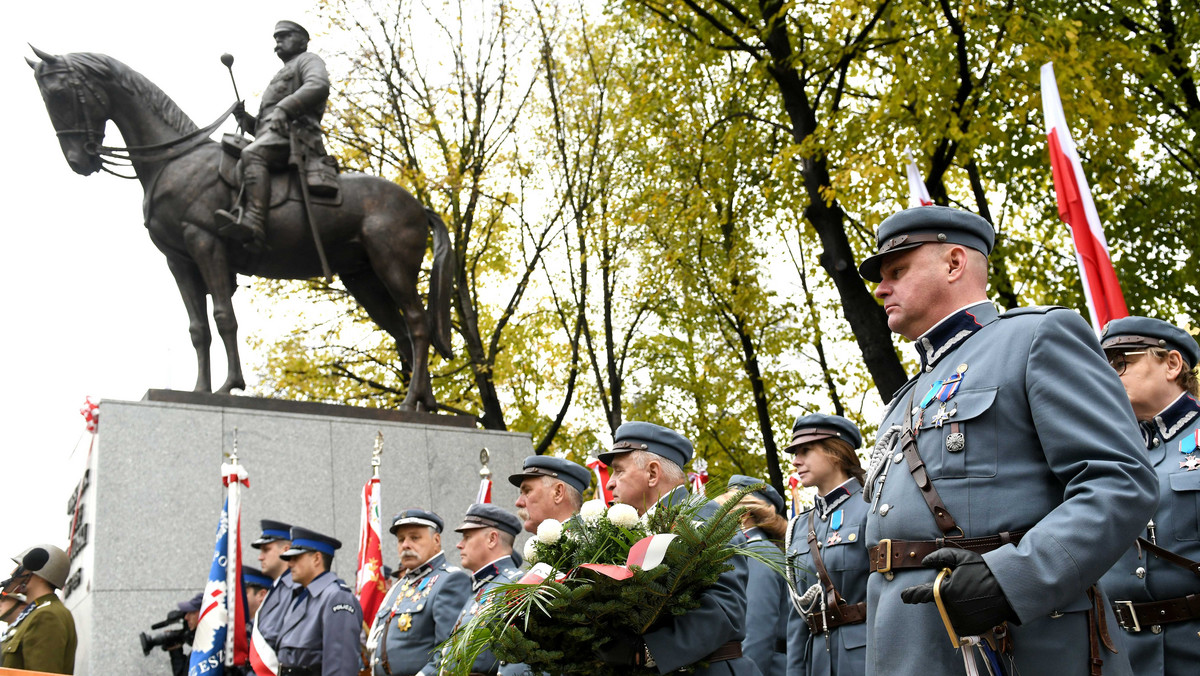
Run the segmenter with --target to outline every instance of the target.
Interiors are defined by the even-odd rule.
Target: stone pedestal
[[[513,510],[518,491],[505,480],[532,451],[528,435],[477,430],[468,418],[153,390],[140,402],[103,400],[98,435],[81,487],[71,577],[63,596],[74,614],[79,636],[75,674],[101,676],[114,674],[160,676],[170,672],[168,655],[157,648],[144,658],[137,637],[184,600],[202,590],[208,575],[223,494],[219,467],[233,446],[236,427],[239,461],[247,468],[251,488],[242,490],[242,561],[257,567],[257,552],[247,544],[257,536],[259,519],[272,517],[337,537],[344,543],[333,563],[334,573],[353,586],[359,535],[362,486],[371,475],[371,457],[377,431],[384,435],[381,475],[384,563],[396,565],[395,540],[387,532],[391,514],[408,507],[432,509],[447,521],[443,542],[449,562],[458,563],[454,529],[479,490],[480,449],[490,449],[494,503]]]

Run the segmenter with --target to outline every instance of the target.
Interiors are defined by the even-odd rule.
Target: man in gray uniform
[[[458,620],[460,626],[469,622],[486,599],[487,593],[498,585],[515,582],[521,577],[520,560],[513,552],[515,537],[522,531],[522,522],[514,515],[492,504],[473,504],[467,511],[462,524],[455,530],[463,534],[458,546],[462,565],[466,570],[473,571],[472,596],[462,610]],[[469,670],[471,674],[486,674],[493,675],[499,673],[501,665],[491,651],[484,651],[477,657]],[[504,673],[524,671],[517,665],[504,665],[511,668]]]
[[[1200,496],[1200,406],[1197,402],[1196,364],[1200,359],[1200,347],[1191,335],[1170,323],[1146,317],[1127,317],[1109,322],[1100,341],[1126,390],[1157,476],[1160,502],[1156,513],[1136,542],[1100,581],[1110,599],[1126,638],[1131,665],[1137,674],[1185,674],[1200,667],[1200,528],[1196,522]]]
[[[992,226],[979,216],[951,208],[931,206],[907,209],[886,219],[877,232],[878,251],[859,267],[864,278],[875,281],[891,330],[915,342],[921,371],[896,393],[880,427],[863,492],[870,505],[866,531],[872,570],[867,587],[867,674],[963,674],[965,656],[951,642],[936,605],[933,584],[940,571],[950,570],[938,589],[949,621],[959,636],[991,635],[998,628],[999,662],[1010,658],[1017,673],[1034,674],[1130,673],[1113,613],[1093,586],[1146,524],[1156,504],[1156,482],[1123,391],[1091,328],[1074,312],[1061,308],[1020,308],[999,315],[987,296],[988,256],[995,240]]]
[[[295,587],[283,620],[279,651],[280,676],[358,676],[361,664],[359,638],[362,628],[362,614],[357,598],[347,585],[330,571],[334,552],[341,547],[340,541],[308,529],[293,527],[290,532],[291,548],[282,555],[289,563]]]
[[[422,509],[408,509],[394,516],[390,532],[396,536],[402,572],[399,582],[392,587],[379,609],[368,637],[367,648],[375,676],[408,676],[414,674],[432,676],[438,672],[434,650],[449,637],[471,593],[471,576],[458,567],[448,565],[440,541],[445,522],[436,514]]]
[[[295,586],[287,562],[281,555],[291,548],[290,536],[291,524],[265,519],[260,521],[262,531],[260,537],[251,543],[251,547],[259,550],[258,560],[263,574],[273,580],[273,584],[254,615],[250,646],[251,662],[255,669],[263,675],[277,671],[279,642],[283,617],[291,600]]]
[[[587,468],[565,459],[543,455],[534,455],[526,458],[521,472],[509,476],[510,483],[519,488],[519,495],[515,504],[524,523],[525,530],[534,534],[544,519],[553,518],[564,524],[581,510],[582,494],[591,483],[591,473]]]
[[[224,209],[216,212],[223,233],[260,249],[265,239],[264,225],[270,194],[269,170],[287,165],[294,137],[297,144],[311,154],[323,155],[320,122],[326,107],[330,85],[325,65],[320,57],[308,51],[309,33],[296,22],[284,20],[277,23],[274,31],[275,53],[285,64],[273,77],[262,97],[258,117],[252,117],[240,106],[234,111],[242,128],[255,136],[255,140],[242,150],[242,175],[246,206],[240,218]]]
[[[747,562],[743,556],[734,556],[729,562],[734,568],[720,575],[717,582],[701,595],[699,607],[683,615],[662,619],[662,625],[643,635],[632,637],[617,637],[598,647],[597,656],[606,663],[649,667],[665,673],[704,661],[710,665],[692,672],[699,675],[722,674],[755,675],[760,673],[754,661],[742,655],[742,642],[745,637]],[[694,499],[689,495],[684,467],[691,459],[694,451],[690,441],[673,430],[647,422],[626,422],[616,430],[612,449],[598,458],[612,469],[608,486],[616,501],[633,506],[641,516],[660,505],[676,505]],[[720,508],[715,502],[705,501],[697,516],[707,521]],[[745,543],[745,538],[739,532],[734,541]]]

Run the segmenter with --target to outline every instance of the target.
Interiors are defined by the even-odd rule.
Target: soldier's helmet
[[[34,574],[50,583],[53,587],[61,589],[64,585],[69,573],[70,561],[67,554],[63,550],[53,545],[44,544],[31,547],[11,559],[18,564],[20,570]]]

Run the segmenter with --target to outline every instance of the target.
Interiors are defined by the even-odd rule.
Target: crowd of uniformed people
[[[692,609],[641,635],[615,635],[593,648],[598,661],[665,672],[688,668],[702,674],[1152,674],[1191,674],[1200,669],[1200,410],[1197,398],[1198,343],[1185,329],[1155,318],[1129,317],[1110,322],[1100,337],[1074,312],[1046,306],[998,312],[987,298],[988,258],[995,240],[992,226],[974,214],[946,207],[919,207],[895,214],[878,228],[876,253],[859,266],[863,277],[875,283],[892,331],[913,341],[920,371],[893,396],[873,442],[843,416],[814,412],[795,419],[787,452],[801,484],[816,491],[811,507],[788,519],[785,499],[757,478],[734,475],[719,502],[750,486],[740,542],[778,557],[780,567],[740,556]],[[513,544],[522,530],[534,533],[545,518],[567,523],[579,511],[593,474],[575,462],[533,455],[508,479],[519,488],[518,515],[492,504],[475,504],[459,517],[459,566],[442,552],[443,517],[423,508],[405,509],[390,521],[399,559],[393,584],[375,616],[364,621],[354,593],[329,570],[339,541],[299,526],[263,520],[251,641],[283,676],[434,675],[444,663],[437,647],[475,611],[489,587],[519,579],[524,565]],[[701,499],[689,493],[686,469],[694,450],[688,438],[648,422],[627,422],[616,429],[612,448],[599,457],[609,467],[612,498],[645,514],[657,505]],[[34,644],[21,619],[55,612],[52,575],[48,595],[37,584],[4,596],[0,609],[11,622],[4,644],[4,667]],[[523,674],[529,670],[483,653],[471,668],[473,674]],[[701,507],[700,519],[717,510],[713,501]]]

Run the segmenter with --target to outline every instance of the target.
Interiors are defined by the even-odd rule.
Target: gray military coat
[[[756,559],[747,559],[748,573],[746,591],[747,604],[746,627],[746,636],[743,642],[743,654],[753,660],[763,674],[781,674],[785,671],[787,655],[787,628],[789,614],[792,610],[788,595],[786,578],[765,563]],[[754,548],[770,559],[782,562],[782,550],[764,531],[758,528],[751,528],[744,533],[750,547]]]
[[[1193,561],[1200,561],[1200,527],[1196,518],[1200,510],[1200,450],[1192,450],[1200,427],[1200,404],[1186,392],[1142,428],[1150,459],[1158,475],[1160,503],[1154,519],[1155,544]],[[1200,577],[1135,545],[1125,552],[1120,561],[1104,575],[1100,583],[1113,602],[1129,601],[1139,603],[1172,599],[1200,593]],[[1200,668],[1200,619],[1163,624],[1155,631],[1154,624],[1146,623],[1141,631],[1126,633],[1125,641],[1134,672],[1138,674],[1185,674]],[[1140,535],[1150,540],[1149,532],[1143,531]]]
[[[296,586],[282,623],[278,654],[281,667],[310,667],[319,666],[322,676],[358,676],[361,663],[359,640],[363,624],[361,608],[353,592],[332,572],[324,572],[306,587]]]
[[[260,633],[267,644],[278,654],[279,646],[279,640],[282,630],[283,620],[293,596],[293,590],[296,586],[292,579],[290,571],[285,571],[275,582],[260,606],[254,619]]]
[[[868,506],[862,498],[862,486],[857,480],[851,479],[827,496],[817,496],[816,501],[821,504],[796,516],[790,521],[787,546],[789,570],[797,594],[802,595],[811,586],[820,582],[808,541],[809,514],[817,509],[814,527],[824,564],[834,586],[848,604],[857,604],[866,600],[868,571],[867,551],[864,544]],[[864,623],[842,625],[826,633],[812,634],[797,608],[791,607],[788,628],[786,673],[790,676],[807,676],[858,675],[864,673],[866,654],[866,627]]]
[[[473,574],[472,595],[461,612],[458,621],[459,625],[467,624],[485,602],[487,593],[501,584],[516,582],[523,574],[512,556],[506,556],[485,566]],[[496,674],[500,672],[500,663],[492,652],[490,650],[482,652],[475,660],[469,672],[481,674]],[[506,669],[503,673],[524,673],[524,665],[505,665]],[[437,663],[441,662],[439,653]]]
[[[655,660],[659,673],[666,673],[699,662],[726,643],[745,640],[747,563],[745,557],[735,556],[729,561],[735,568],[722,574],[716,583],[701,595],[701,606],[683,615],[670,617],[665,624],[643,635],[643,639]],[[723,674],[752,675],[761,673],[751,658],[744,656],[735,659],[717,662],[691,673],[701,676]],[[686,486],[681,486],[659,499],[659,505],[677,504],[692,499]],[[697,516],[702,519],[710,519],[719,508],[716,503],[706,501]],[[734,541],[744,541],[744,536],[738,533]]]
[[[1145,526],[1157,503],[1157,485],[1123,387],[1102,354],[1095,332],[1074,312],[1059,308],[1022,308],[999,315],[987,301],[953,313],[916,341],[923,370],[896,394],[879,430],[883,438],[909,414],[919,427],[917,446],[933,484],[967,538],[1030,529],[1018,545],[1007,544],[983,556],[1021,623],[1011,625],[1016,672],[1062,676],[1089,673],[1088,587],[1097,582]],[[901,589],[935,580],[935,570],[912,568],[871,575],[868,583],[867,674],[963,674],[963,657],[952,645],[934,604],[907,605],[900,600]],[[876,449],[889,473],[874,484],[877,503],[867,516],[867,547],[886,539],[929,541],[943,536],[904,461],[894,462],[900,447]],[[1129,674],[1129,665],[1111,609],[1106,622],[1120,655],[1103,650],[1104,674]],[[963,374],[955,393],[945,402],[938,401],[939,386],[959,371]],[[932,395],[932,401],[915,415],[908,407],[911,397],[915,408]]]
[[[393,587],[379,608],[371,632],[372,640],[377,642],[372,659],[373,674],[380,676],[421,673],[427,676],[437,673],[434,652],[436,647],[448,638],[471,594],[471,576],[458,567],[447,565],[444,553],[440,552],[427,562],[405,574]]]

